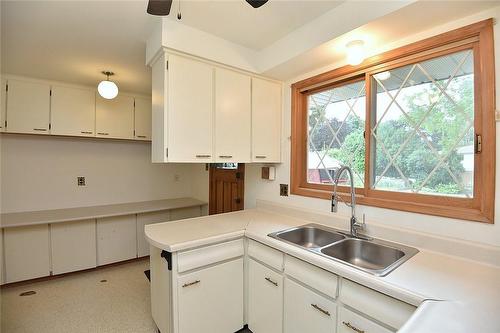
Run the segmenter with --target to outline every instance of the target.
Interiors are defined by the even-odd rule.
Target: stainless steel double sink
[[[385,276],[413,256],[418,253],[417,249],[399,244],[370,238],[355,238],[345,232],[320,225],[314,224],[303,225],[269,234],[268,236],[279,240],[302,248],[333,260],[338,261],[350,266],[378,276]]]

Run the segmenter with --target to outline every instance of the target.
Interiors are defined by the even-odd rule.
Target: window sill
[[[365,196],[356,193],[356,203],[363,205],[402,211],[427,215],[443,217],[484,223],[493,224],[493,213],[488,214],[482,210],[468,207],[436,205],[425,203],[412,202],[399,200]],[[330,200],[333,192],[319,189],[296,186],[292,186],[291,190],[291,194],[296,195],[316,198]],[[350,201],[350,196],[346,194],[341,193],[342,198],[346,201]]]

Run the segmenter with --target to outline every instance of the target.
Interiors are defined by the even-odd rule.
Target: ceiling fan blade
[[[161,16],[165,16],[169,14],[171,9],[172,3],[173,0],[149,0],[147,9],[147,13],[153,15]]]
[[[246,0],[246,2],[252,6],[254,8],[258,8],[264,5],[268,0]]]

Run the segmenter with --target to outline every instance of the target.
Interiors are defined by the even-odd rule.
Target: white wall
[[[142,142],[120,141],[103,139],[73,138],[10,134],[1,134],[1,204],[2,212],[10,212],[73,207],[192,196],[192,166],[176,164],[152,164],[150,144]],[[86,187],[77,187],[77,176],[86,176]]]
[[[308,209],[328,212],[330,208],[328,200],[317,199],[298,196],[279,197],[279,183],[289,184],[290,176],[290,160],[291,110],[291,94],[290,85],[294,82],[344,65],[344,63],[337,63],[324,68],[319,68],[313,72],[305,73],[285,84],[284,101],[284,110],[282,146],[282,164],[277,165],[277,179],[273,181],[260,180],[260,165],[247,165],[246,171],[245,194],[245,207],[250,208],[255,206],[257,198]],[[374,220],[378,223],[411,229],[440,236],[466,240],[491,245],[500,246],[500,203],[496,199],[496,216],[494,225],[404,212],[365,206],[359,206],[358,214],[366,213],[367,223]],[[476,15],[448,23],[406,38],[390,45],[383,45],[375,54],[469,24],[492,17],[498,21],[500,17],[500,6],[495,9],[480,13]],[[500,105],[500,27],[497,23],[494,28],[495,35],[497,91],[497,105]],[[500,192],[500,126],[497,122],[497,158],[496,187],[497,199]],[[343,215],[347,217],[350,212],[344,205],[336,215]],[[346,217],[346,229],[348,221]]]

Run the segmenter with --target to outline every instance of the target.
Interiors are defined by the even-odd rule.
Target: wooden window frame
[[[371,135],[365,135],[366,156],[365,161],[365,188],[356,188],[357,202],[366,205],[411,212],[494,224],[495,173],[496,126],[495,121],[495,81],[494,58],[493,19],[488,19],[398,48],[367,59],[358,66],[344,66],[295,83],[291,87],[292,106],[291,133],[291,194],[326,199],[330,199],[332,194],[332,185],[307,183],[308,120],[307,99],[310,94],[337,86],[364,77],[366,86],[366,106],[365,133],[371,133],[372,101],[373,88],[371,79],[374,74],[398,67],[466,49],[472,49],[474,53],[474,90],[475,102],[474,131],[482,136],[482,151],[474,155],[474,194],[473,199],[379,190],[371,188],[371,160],[370,155]],[[339,187],[339,191],[348,191],[346,187]],[[343,195],[344,200],[349,201],[349,195]]]

